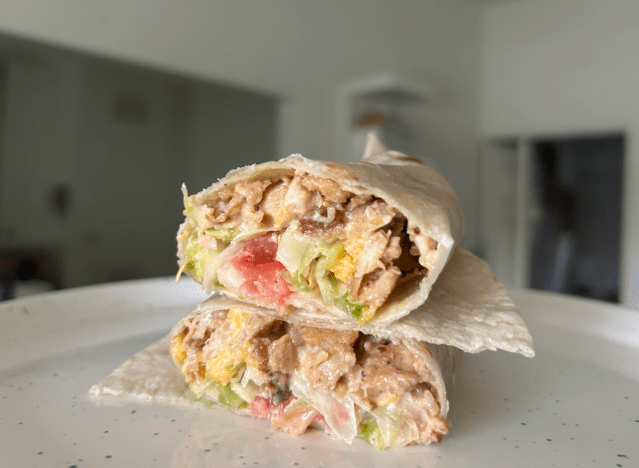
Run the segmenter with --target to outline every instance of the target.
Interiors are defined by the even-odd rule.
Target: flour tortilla
[[[528,358],[535,355],[532,338],[516,305],[508,295],[505,287],[501,281],[493,275],[485,262],[471,253],[461,248],[457,248],[439,279],[427,301],[421,306],[390,326],[388,330],[389,334],[409,337],[436,344],[450,345],[470,353],[475,353],[487,350],[502,350],[522,354]],[[373,333],[384,331],[375,327],[363,327]]]
[[[127,360],[110,375],[92,387],[89,392],[91,400],[97,404],[119,405],[131,402],[167,405],[185,409],[201,410],[211,406],[211,402],[192,400],[186,391],[186,381],[174,363],[170,351],[170,334],[139,352]],[[429,376],[427,382],[439,407],[439,414],[432,418],[446,422],[449,406],[446,394],[446,388],[451,382],[453,373],[458,366],[461,351],[452,347],[431,345],[428,352],[419,351],[419,359],[429,371],[424,372]],[[244,304],[222,296],[215,296],[210,300],[199,305],[173,327],[172,334],[179,332],[185,319],[199,315],[206,316],[202,320],[207,321],[206,315],[233,308],[247,310]],[[237,409],[222,404],[212,403],[216,408],[238,414],[251,416],[250,405]],[[424,443],[429,443],[440,440],[442,433],[436,432]],[[312,423],[311,427],[325,427],[320,424]],[[352,442],[353,433],[347,442]],[[328,427],[327,432],[333,432]]]
[[[282,160],[244,167],[232,171],[216,183],[191,198],[195,207],[204,205],[216,191],[240,182],[282,176],[300,170],[315,176],[330,179],[338,183],[342,189],[358,195],[371,195],[380,198],[403,214],[420,231],[413,242],[420,248],[420,263],[428,266],[428,275],[404,287],[396,289],[369,324],[383,327],[406,315],[426,301],[432,288],[451,256],[464,231],[464,218],[458,199],[446,180],[431,167],[416,159],[395,151],[389,151],[372,133],[368,138],[362,162],[353,163],[339,163],[307,159],[300,155],[292,155]],[[358,322],[336,306],[330,306],[317,301],[310,301],[299,307],[291,307],[290,317],[307,318],[321,314],[326,316],[334,326],[356,328]],[[195,223],[187,218],[178,231],[178,265],[183,268],[186,259],[185,250],[189,236],[196,228]],[[425,253],[430,237],[439,243],[436,252],[427,258]],[[240,298],[229,291],[212,286],[211,292],[216,290],[236,298]],[[267,301],[260,301],[259,306],[276,308]],[[187,268],[184,273],[193,277]]]

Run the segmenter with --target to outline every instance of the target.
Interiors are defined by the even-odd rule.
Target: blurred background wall
[[[174,235],[181,220],[181,182],[193,193],[209,185],[234,167],[300,153],[311,158],[354,160],[362,130],[392,121],[381,129],[394,145],[435,166],[455,188],[466,215],[467,231],[463,245],[484,257],[509,287],[543,287],[543,276],[530,271],[548,271],[549,284],[568,284],[564,291],[639,307],[639,215],[631,202],[638,198],[639,150],[636,142],[639,63],[635,50],[639,40],[639,3],[633,0],[437,0],[388,2],[364,0],[309,2],[289,0],[260,1],[138,0],[103,2],[27,0],[0,5],[0,240],[3,271],[14,271],[21,254],[32,252],[52,267],[40,275],[66,287],[175,273]],[[554,236],[539,237],[540,225],[551,214],[561,221]],[[549,161],[558,161],[555,177],[542,177]],[[20,275],[34,277],[28,261]],[[540,265],[543,256],[555,258],[555,263]],[[604,217],[582,221],[592,211]],[[570,286],[568,272],[582,281]],[[362,96],[376,98],[362,105]]]
[[[639,309],[639,212],[634,205],[639,196],[639,146],[636,141],[639,130],[639,89],[636,82],[639,77],[639,58],[636,53],[639,42],[639,2],[632,0],[522,0],[487,4],[481,13],[482,46],[480,131],[483,141],[488,144],[512,139],[523,153],[541,139],[618,134],[623,134],[623,172],[622,177],[620,243],[620,302]],[[605,223],[591,228],[594,235],[607,229]],[[605,268],[590,266],[594,274]],[[610,206],[611,211],[619,207]]]

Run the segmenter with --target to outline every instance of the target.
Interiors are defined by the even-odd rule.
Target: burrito
[[[184,186],[185,220],[178,232],[179,277],[183,272],[200,283],[210,292],[215,291],[274,310],[281,316],[302,316],[320,325],[333,327],[338,323],[354,328],[367,323],[388,324],[407,314],[424,302],[463,233],[464,221],[458,199],[444,178],[428,165],[400,153],[389,150],[372,134],[368,139],[362,162],[346,164],[311,160],[295,154],[281,160],[237,169],[198,194],[189,196]]]
[[[238,412],[270,420],[272,428],[294,435],[301,435],[311,426],[322,427],[349,444],[359,435],[378,448],[401,447],[409,444],[439,442],[448,429],[446,390],[440,362],[445,362],[451,370],[455,348],[441,347],[410,339],[386,339],[352,330],[336,330],[291,324],[278,318],[251,313],[239,303],[231,305],[214,300],[189,313],[174,329],[171,335],[171,355],[188,384],[187,397],[209,404],[221,404]]]
[[[463,249],[456,248],[427,301],[408,315],[384,327],[377,327],[369,322],[358,330],[317,327],[300,315],[279,316],[271,309],[217,294],[199,305],[178,322],[167,337],[138,353],[90,390],[94,401],[137,401],[204,408],[210,406],[269,420],[273,428],[292,434],[300,434],[310,427],[322,428],[349,443],[359,436],[379,449],[437,442],[449,431],[447,390],[459,368],[461,351],[473,353],[500,349],[533,357],[534,353],[530,333],[502,283],[492,275],[486,263]]]

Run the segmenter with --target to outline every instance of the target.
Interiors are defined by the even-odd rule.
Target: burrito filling
[[[336,307],[357,319],[360,325],[370,320],[393,293],[398,293],[428,274],[439,244],[430,237],[415,243],[420,230],[382,199],[369,195],[358,195],[342,190],[336,182],[297,170],[289,176],[253,180],[228,186],[212,194],[207,203],[196,207],[183,187],[186,222],[177,239],[183,247],[183,262],[178,275],[185,271],[205,286],[207,290],[222,289],[265,306],[274,304],[281,314],[285,314],[287,304],[307,309],[309,301]]]
[[[439,442],[447,430],[445,395],[439,395],[433,383],[436,379],[425,363],[433,357],[429,344],[411,340],[390,341],[355,331],[339,331],[290,324],[277,319],[250,314],[237,309],[189,315],[173,332],[171,338],[171,355],[187,381],[187,394],[192,398],[209,404],[218,403],[249,412],[254,417],[270,419],[272,427],[293,435],[303,434],[309,426],[323,427],[350,444],[357,435],[378,448],[401,447],[409,444]]]

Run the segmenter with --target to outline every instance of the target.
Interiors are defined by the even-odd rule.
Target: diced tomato
[[[261,396],[258,396],[253,399],[250,404],[251,413],[253,417],[269,419],[278,415],[296,398],[291,394],[289,398],[284,402],[278,405],[274,405],[271,400]]]
[[[266,298],[273,301],[279,310],[284,308],[286,298],[293,293],[288,282],[282,277],[281,273],[285,268],[283,264],[275,259],[278,246],[272,234],[268,233],[261,236],[248,240],[241,252],[231,259],[230,263],[242,276],[245,280],[240,287],[240,293],[247,298]]]
[[[319,423],[325,427],[326,427],[326,422],[324,417],[322,414],[318,413],[313,419],[310,424],[315,423]]]
[[[251,414],[254,417],[261,418],[270,419],[271,413],[272,404],[266,397],[257,396],[252,400],[250,404]]]
[[[299,435],[306,431],[309,425],[315,422],[325,423],[323,416],[317,412],[314,408],[306,404],[293,408],[293,412],[289,413],[285,412],[286,408],[297,398],[291,394],[288,400],[278,405],[274,405],[271,400],[260,396],[254,398],[250,405],[251,413],[253,417],[263,418],[271,420],[272,428],[279,430],[292,435]]]

